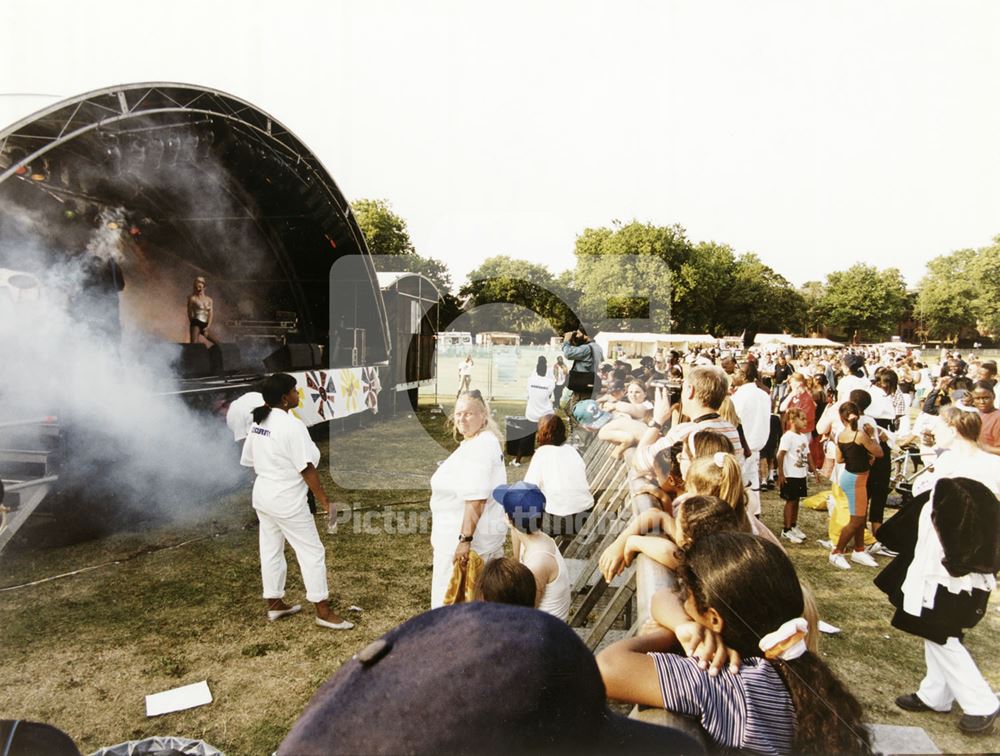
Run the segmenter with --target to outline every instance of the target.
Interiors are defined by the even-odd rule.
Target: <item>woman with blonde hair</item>
[[[441,606],[455,563],[464,569],[472,549],[485,561],[502,556],[507,529],[504,513],[491,494],[496,487],[507,482],[498,428],[492,417],[488,406],[478,389],[459,395],[452,418],[455,440],[461,439],[458,447],[439,467],[431,478],[430,506],[432,514],[431,543],[433,551],[433,566],[431,600],[432,609]]]
[[[741,530],[763,537],[780,546],[780,541],[758,518],[750,515],[747,511],[747,494],[743,484],[742,469],[735,456],[731,454],[716,453],[710,456],[696,458],[691,464],[685,478],[685,495],[716,496],[728,502],[737,512],[742,513],[743,526]],[[684,497],[679,497],[674,503],[675,509],[683,504]]]
[[[599,430],[598,438],[618,445],[612,454],[620,459],[628,448],[637,445],[647,429],[646,423],[652,415],[653,405],[648,399],[645,386],[640,381],[632,380],[626,388],[626,401],[606,402],[602,408],[613,413],[613,419]]]

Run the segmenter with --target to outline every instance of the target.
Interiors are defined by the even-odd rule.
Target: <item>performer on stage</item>
[[[205,292],[206,282],[204,277],[199,276],[194,279],[193,292],[189,297],[187,303],[187,308],[190,330],[190,344],[198,343],[199,335],[214,345],[220,343],[208,330],[213,320],[213,300]]]

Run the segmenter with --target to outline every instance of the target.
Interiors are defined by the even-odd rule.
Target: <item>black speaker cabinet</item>
[[[322,367],[322,350],[318,344],[310,344],[294,343],[283,346],[264,359],[264,364],[268,372],[290,372]]]
[[[195,344],[182,344],[178,345],[180,349],[179,355],[175,363],[175,367],[179,375],[183,378],[198,378],[212,375],[211,361],[207,346],[201,342]]]
[[[242,361],[240,351],[237,345],[232,343],[218,343],[209,350],[210,361],[210,365],[212,373],[217,375],[238,372],[242,367]]]

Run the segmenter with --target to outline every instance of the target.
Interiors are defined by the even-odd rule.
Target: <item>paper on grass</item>
[[[200,682],[146,696],[146,714],[150,717],[192,708],[211,703],[213,699],[206,680]]]
[[[818,628],[822,633],[829,634],[836,634],[841,632],[840,628],[832,625],[824,621],[820,620],[818,624]]]

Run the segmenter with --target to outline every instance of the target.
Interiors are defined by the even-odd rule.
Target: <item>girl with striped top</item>
[[[675,713],[697,717],[714,747],[766,754],[808,753],[871,753],[870,735],[862,722],[862,706],[819,657],[807,649],[803,593],[791,562],[777,545],[741,532],[718,532],[697,540],[686,552],[677,573],[686,596],[682,601],[670,591],[658,591],[652,605],[653,618],[662,628],[658,631],[618,642],[599,654],[597,659],[609,698],[665,708]],[[688,656],[669,652],[679,644]]]

